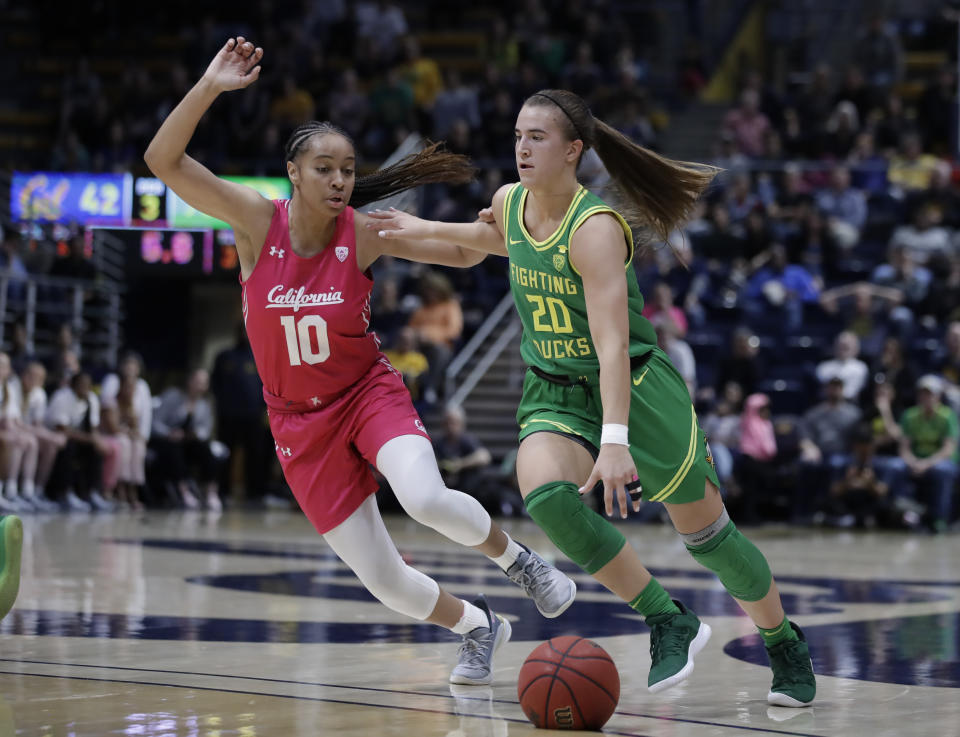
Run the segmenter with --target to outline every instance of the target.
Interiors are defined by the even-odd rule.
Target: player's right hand
[[[263,55],[263,49],[246,40],[241,35],[235,39],[230,37],[225,44],[210,63],[203,77],[207,81],[220,91],[228,91],[247,87],[258,79],[261,68],[259,64]]]

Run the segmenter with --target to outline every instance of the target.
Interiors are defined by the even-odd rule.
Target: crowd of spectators
[[[744,72],[734,106],[724,115],[711,162],[722,170],[689,223],[663,246],[641,250],[634,263],[660,343],[680,370],[697,405],[729,503],[748,520],[779,514],[795,521],[923,526],[942,531],[953,522],[957,483],[957,414],[960,404],[960,196],[952,155],[957,86],[954,65],[946,64],[929,75],[919,91],[904,85],[905,61],[896,21],[876,13],[865,25],[843,70],[819,63],[802,84],[779,88],[755,69]],[[82,59],[64,83],[60,133],[50,166],[90,170],[136,170],[148,139],[227,35],[244,32],[266,48],[265,73],[258,84],[218,102],[199,128],[190,151],[218,172],[277,175],[283,139],[296,124],[308,118],[330,119],[352,134],[366,167],[382,159],[413,131],[440,140],[481,163],[483,174],[469,186],[426,188],[422,215],[456,220],[470,219],[513,174],[510,149],[516,112],[525,96],[545,86],[567,87],[584,96],[594,112],[637,141],[656,149],[669,117],[648,90],[650,67],[617,16],[618,4],[531,0],[523,4],[524,23],[508,22],[514,6],[506,3],[478,33],[483,37],[481,66],[475,74],[424,53],[400,3],[316,1],[288,23],[226,29],[209,17],[197,26],[180,58],[157,83],[148,69],[133,62],[110,87]],[[386,258],[377,264],[373,324],[421,408],[440,406],[446,362],[505,291],[502,265],[492,258],[470,271],[435,270]],[[227,445],[253,442],[242,433],[263,434],[256,388],[241,388],[250,402],[216,402],[216,428],[236,436]],[[212,503],[211,468],[202,467],[191,485],[180,469],[169,480],[178,503]],[[215,395],[225,391],[219,382],[242,381],[243,337],[231,354],[218,360],[211,383]],[[163,440],[155,427],[146,454],[172,459],[163,467],[181,469],[196,452]],[[706,77],[693,47],[676,73],[683,94],[694,96]],[[112,436],[134,433],[143,413],[117,411],[106,422]],[[117,462],[115,500],[135,501],[136,475]],[[180,417],[204,381],[198,374],[166,411]],[[264,455],[245,454],[248,479],[264,479]],[[584,160],[587,183],[603,181],[596,161]],[[5,248],[0,255],[15,272],[17,250]],[[430,23],[455,22],[438,7]],[[461,442],[462,459],[484,457]],[[122,442],[97,453],[123,455]],[[117,397],[124,396],[124,370],[119,368]],[[126,391],[135,397],[138,384],[128,378]],[[80,269],[64,255],[61,269]]]
[[[756,71],[745,74],[737,101],[724,117],[713,163],[724,169],[690,224],[672,240],[677,259],[668,248],[649,251],[637,268],[652,320],[661,324],[661,345],[672,355],[696,399],[730,503],[747,522],[779,514],[789,520],[837,524],[917,526],[943,532],[956,521],[960,346],[960,215],[951,120],[956,120],[956,77],[953,63],[938,69],[913,98],[901,95],[904,67],[896,23],[875,14],[854,44],[851,65],[839,74],[824,63],[813,69],[808,83],[796,89],[773,90]]]

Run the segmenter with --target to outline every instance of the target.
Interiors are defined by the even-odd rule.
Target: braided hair
[[[443,150],[441,143],[430,143],[421,151],[407,156],[396,163],[365,176],[357,176],[349,204],[357,207],[389,197],[423,184],[434,183],[460,184],[470,182],[477,172],[467,157]],[[341,128],[327,121],[310,121],[297,127],[290,136],[285,146],[284,163],[294,161],[312,137],[334,134],[341,136],[354,145],[353,139]]]

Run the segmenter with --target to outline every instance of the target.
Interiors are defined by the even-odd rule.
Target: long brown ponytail
[[[442,143],[430,143],[422,151],[409,155],[389,166],[362,177],[357,177],[349,204],[357,207],[389,197],[423,184],[434,183],[462,184],[471,181],[477,172],[467,157],[442,150]],[[285,147],[285,162],[293,161],[308,140],[315,135],[337,134],[354,144],[352,138],[342,129],[329,122],[310,121],[299,126],[293,131]]]
[[[628,221],[650,228],[666,242],[671,231],[688,219],[697,200],[718,172],[714,167],[669,159],[639,145],[603,121],[594,117],[581,97],[566,90],[542,90],[527,98],[525,105],[552,105],[560,109],[559,121],[571,140],[582,139],[585,151],[593,147],[602,161],[617,190],[620,208]]]

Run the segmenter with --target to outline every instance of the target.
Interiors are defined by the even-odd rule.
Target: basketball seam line
[[[535,677],[531,682],[532,683],[540,678],[546,677],[559,678],[558,672],[560,668],[564,668],[576,674],[591,683],[606,694],[616,706],[618,701],[604,686],[587,675],[569,666],[551,661],[536,659],[529,659],[525,662],[536,662],[545,663],[556,666],[557,670],[552,674],[542,674]],[[609,660],[598,658],[607,662],[613,662]]]

